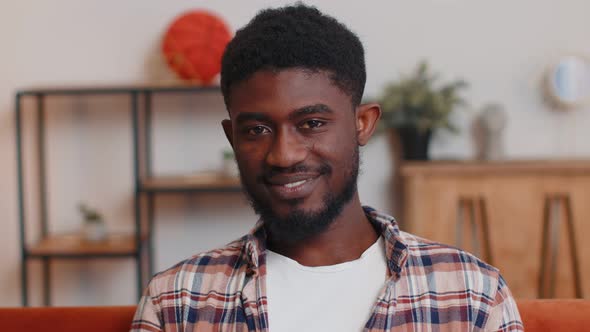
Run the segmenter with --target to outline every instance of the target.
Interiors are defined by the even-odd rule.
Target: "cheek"
[[[347,127],[346,130],[341,130],[336,134],[326,136],[321,142],[317,142],[314,146],[314,151],[325,159],[331,161],[333,167],[343,167],[347,166],[352,162],[354,153],[358,145],[358,143],[355,134],[356,132]]]
[[[238,165],[241,170],[250,170],[250,172],[259,167],[260,167],[260,163],[263,158],[264,153],[261,145],[253,144],[241,144],[237,145],[236,152],[236,157]]]
[[[338,182],[344,182],[350,175],[352,167],[354,167],[355,142],[351,142],[349,136],[348,141],[342,139],[333,144],[329,144],[323,145],[320,149],[318,144],[315,148],[315,153],[319,158],[321,162],[329,165],[332,170],[332,175],[329,177]]]

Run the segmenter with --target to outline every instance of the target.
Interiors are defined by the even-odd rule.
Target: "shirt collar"
[[[405,265],[408,257],[408,251],[407,246],[403,241],[400,235],[400,231],[397,223],[394,217],[378,211],[365,205],[363,208],[369,220],[376,229],[380,230],[381,234],[385,241],[385,248],[389,271],[396,279],[400,276],[402,269]]]
[[[382,213],[368,206],[364,206],[363,208],[369,220],[373,225],[381,234],[385,241],[385,248],[389,271],[396,279],[399,278],[401,271],[407,260],[408,253],[407,246],[401,239],[398,224],[392,216]],[[266,241],[266,233],[264,229],[262,220],[259,220],[254,227],[245,238],[244,253],[244,258],[247,262],[251,270],[256,271],[265,263]]]

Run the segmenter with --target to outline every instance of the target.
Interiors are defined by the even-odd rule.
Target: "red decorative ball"
[[[229,28],[222,19],[211,13],[201,10],[195,10],[183,14],[174,20],[165,34],[162,45],[162,50],[168,64],[182,79],[198,82],[204,84],[211,84],[212,80],[221,71],[221,59],[225,48],[232,36]]]

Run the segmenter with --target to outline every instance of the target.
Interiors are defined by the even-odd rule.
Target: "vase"
[[[83,225],[83,235],[85,240],[91,242],[100,242],[106,240],[107,234],[106,225],[101,221],[94,221],[90,222],[86,220]]]
[[[414,127],[402,127],[397,129],[399,136],[404,160],[429,160],[428,153],[428,149],[432,133],[430,129],[423,131],[421,131]]]

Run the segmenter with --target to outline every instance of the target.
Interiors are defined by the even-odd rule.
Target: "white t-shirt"
[[[364,327],[369,318],[380,292],[384,286],[387,276],[387,265],[383,240],[380,238],[356,260],[329,266],[312,267],[304,266],[289,258],[268,250],[267,255],[267,291],[269,328],[270,332],[303,331],[361,331]]]

